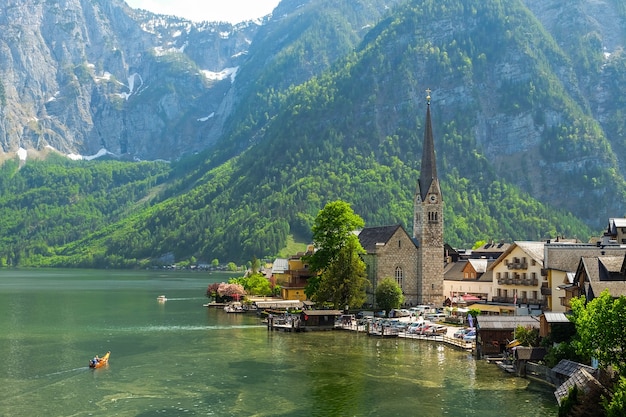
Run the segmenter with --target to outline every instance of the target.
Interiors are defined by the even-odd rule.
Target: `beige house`
[[[493,276],[492,271],[487,268],[495,260],[481,259],[467,259],[445,265],[444,274],[444,293],[451,303],[456,304],[462,303],[464,296],[472,296],[487,301],[491,301]]]
[[[544,242],[516,241],[488,268],[493,274],[492,302],[524,304],[531,306],[535,306],[542,309],[546,306],[546,298],[542,293],[542,288],[548,288],[548,281],[542,274],[544,251]]]

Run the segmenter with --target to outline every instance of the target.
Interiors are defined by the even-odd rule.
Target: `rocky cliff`
[[[218,136],[224,115],[228,113],[227,98],[240,64],[260,24],[251,22],[235,26],[224,23],[195,23],[169,16],[159,16],[131,9],[121,0],[64,0],[58,1],[10,0],[0,6],[0,144],[4,153],[15,153],[19,148],[42,151],[51,148],[63,153],[88,156],[104,150],[120,158],[168,159],[206,148],[212,137]]]

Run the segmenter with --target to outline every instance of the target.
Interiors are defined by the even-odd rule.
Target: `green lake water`
[[[205,290],[209,283],[227,280],[227,276],[202,272],[147,272],[60,270],[27,271],[0,270],[0,416],[481,416],[557,416],[557,407],[551,388],[505,374],[495,366],[474,359],[471,354],[429,341],[375,338],[351,332],[337,331],[297,333],[268,332],[255,315],[227,314],[220,310],[203,308]],[[111,350],[110,366],[94,371],[87,367],[89,358]],[[169,300],[160,304],[155,298],[163,293]]]

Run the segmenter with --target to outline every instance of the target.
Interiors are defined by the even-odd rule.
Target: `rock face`
[[[9,0],[0,6],[0,145],[5,153],[14,153],[19,148],[41,150],[50,147],[66,154],[94,155],[103,149],[121,158],[168,159],[206,148],[209,141],[219,134],[225,111],[223,104],[230,90],[239,65],[259,25],[250,23],[236,26],[222,23],[197,23],[131,10],[120,0],[63,0],[57,1]]]

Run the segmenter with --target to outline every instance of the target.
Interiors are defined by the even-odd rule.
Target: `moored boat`
[[[239,302],[232,302],[224,307],[224,311],[228,313],[244,313],[245,311],[242,304]]]
[[[89,367],[93,369],[97,369],[105,366],[108,365],[109,355],[110,357],[110,351],[100,358],[97,356],[89,362]]]

